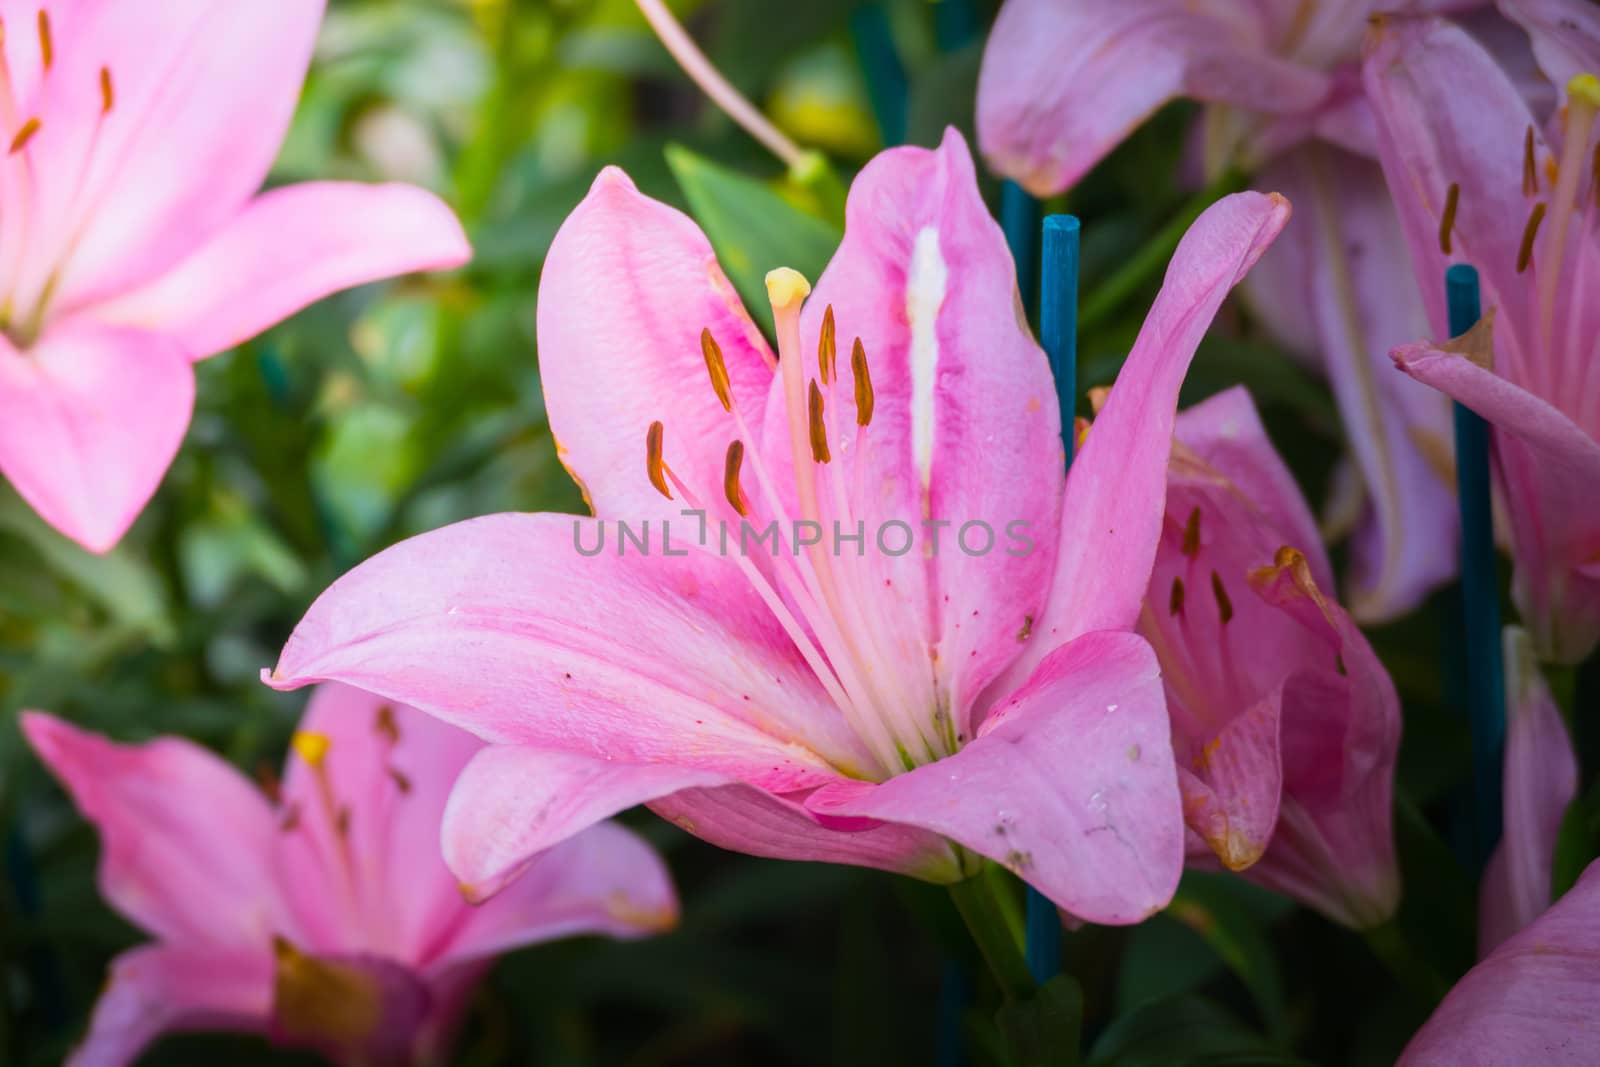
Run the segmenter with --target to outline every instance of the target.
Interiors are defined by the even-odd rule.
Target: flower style
[[[642,802],[720,846],[763,855],[862,864],[946,882],[962,879],[984,855],[1010,867],[1069,912],[1097,922],[1133,922],[1168,902],[1182,866],[1182,825],[1157,661],[1133,632],[1158,537],[1176,391],[1216,307],[1287,221],[1282,198],[1242,193],[1214,206],[1187,235],[1092,438],[1066,478],[1052,377],[1024,322],[1004,236],[984,208],[965,143],[952,131],[937,150],[893,148],[866,165],[849,194],[845,239],[814,292],[789,269],[768,276],[779,350],[775,360],[694,224],[607,169],[559,232],[543,272],[537,329],[550,423],[598,518],[506,515],[470,521],[400,544],[336,582],[302,619],[268,681],[281,689],[336,678],[412,703],[495,742],[465,772],[447,813],[446,859],[466,883],[489,889],[531,855],[593,820]],[[589,549],[611,525],[652,522],[662,538],[655,551]]]
[[[1499,1067],[1506,1064],[1538,1063],[1543,1067],[1586,1067],[1600,1058],[1600,1037],[1595,1020],[1600,1017],[1600,861],[1590,865],[1574,887],[1559,901],[1467,973],[1408,1044],[1396,1067]]]
[[[1245,285],[1245,294],[1270,330],[1288,350],[1321,366],[1335,394],[1352,460],[1340,468],[1326,522],[1353,537],[1347,602],[1357,619],[1379,622],[1403,614],[1457,572],[1453,453],[1448,403],[1388,373],[1387,352],[1426,323],[1418,289],[1406,265],[1404,241],[1379,169],[1357,66],[1362,35],[1372,11],[1392,8],[1445,9],[1475,6],[1471,1],[1253,3],[1237,0],[1200,4],[1173,0],[1006,0],[987,47],[977,95],[981,149],[994,168],[1042,197],[1068,189],[1160,106],[1182,96],[1207,103],[1194,138],[1206,171],[1215,174],[1232,165],[1253,173],[1256,186],[1280,191],[1299,207],[1298,219]]]
[[[459,266],[471,255],[458,222],[438,198],[409,186],[316,182],[257,193],[288,128],[322,14],[323,0],[241,5],[214,0],[106,0],[97,3],[0,1],[0,369],[0,471],[45,520],[93,552],[113,547],[149,500],[181,443],[195,400],[192,363],[244,341],[314,300],[346,287],[412,271]]]
[[[1514,599],[1542,659],[1577,663],[1600,643],[1600,457],[1600,306],[1591,296],[1600,273],[1595,144],[1600,84],[1591,73],[1570,79],[1565,107],[1547,132],[1485,50],[1463,32],[1443,21],[1394,18],[1375,31],[1364,74],[1377,119],[1385,171],[1396,196],[1418,277],[1442,279],[1446,263],[1465,262],[1477,267],[1492,322],[1457,343],[1407,344],[1393,353],[1400,370],[1462,402],[1493,424],[1493,467],[1515,559]],[[1426,292],[1434,338],[1449,336],[1442,282]]]
[[[439,855],[439,829],[448,791],[481,742],[434,719],[342,685],[319,687],[294,739],[280,799],[271,800],[235,769],[200,746],[172,736],[141,745],[119,745],[41,713],[23,714],[24,735],[101,833],[100,890],[113,907],[157,939],[116,958],[85,1039],[68,1062],[76,1067],[110,1067],[131,1063],[159,1034],[180,1029],[225,1028],[263,1033],[282,1043],[317,1048],[342,1063],[441,1063],[455,1024],[493,957],[514,947],[585,932],[637,938],[673,924],[677,906],[668,873],[647,844],[617,825],[599,825],[533,861],[521,879],[485,905],[469,906]]]
[[[1400,889],[1391,818],[1393,779],[1401,732],[1396,689],[1370,646],[1342,608],[1325,596],[1333,575],[1308,507],[1264,431],[1247,392],[1241,388],[1222,393],[1179,415],[1169,481],[1165,523],[1140,627],[1160,658],[1193,860],[1214,860],[1357,929],[1386,921],[1397,907]]]
[[[1507,626],[1504,636],[1508,699],[1508,719],[1504,758],[1503,831],[1501,841],[1484,871],[1479,896],[1479,953],[1482,957],[1538,917],[1551,903],[1554,858],[1560,829],[1566,809],[1578,792],[1578,763],[1560,713],[1538,666],[1526,631]]]

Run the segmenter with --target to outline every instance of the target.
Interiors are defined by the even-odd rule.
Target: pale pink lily
[[[1139,629],[1157,651],[1166,690],[1192,860],[1221,864],[1357,929],[1384,922],[1396,909],[1400,891],[1390,807],[1400,735],[1399,702],[1392,682],[1364,637],[1341,607],[1322,592],[1332,585],[1332,572],[1310,511],[1263,429],[1247,392],[1240,388],[1213,397],[1179,416],[1169,480],[1165,524]]]
[[[762,855],[852,863],[956,882],[986,856],[1012,868],[1065,909],[1094,922],[1133,922],[1168,902],[1183,862],[1181,815],[1156,657],[1133,631],[1158,538],[1176,390],[1217,306],[1288,219],[1282,198],[1242,193],[1213,206],[1187,235],[1094,434],[1066,480],[1052,375],[1023,320],[1005,239],[983,205],[966,145],[952,131],[939,149],[893,148],[866,165],[850,191],[845,239],[808,301],[805,281],[786,269],[769,276],[780,358],[774,358],[691,220],[641,195],[619,170],[604,171],[554,241],[538,301],[540,358],[552,428],[599,518],[503,515],[468,522],[398,545],[334,584],[298,626],[269,682],[285,688],[334,677],[402,699],[497,742],[464,773],[447,816],[447,859],[467,883],[491,888],[530,855],[597,818],[642,802],[717,845]],[[579,555],[608,525],[654,523],[654,551]],[[733,546],[698,545],[687,507],[729,524]],[[739,552],[740,511],[756,531],[779,519],[781,542]],[[661,545],[661,522],[672,521],[673,556]]]
[[[1530,925],[1498,947],[1462,979],[1407,1046],[1396,1067],[1502,1067],[1535,1063],[1543,1067],[1589,1067],[1600,1060],[1600,862],[1592,863],[1572,889]]]
[[[156,489],[184,437],[195,397],[192,363],[238,344],[311,302],[342,288],[406,272],[459,266],[471,253],[451,210],[428,192],[402,185],[309,182],[257,194],[288,128],[320,23],[324,0],[293,0],[245,5],[218,0],[0,1],[0,390],[0,471],[45,520],[90,550],[105,551],[117,543]]]
[[[319,687],[297,732],[279,800],[271,798],[213,753],[178,737],[122,746],[39,712],[23,714],[24,735],[102,835],[99,887],[109,903],[156,940],[119,955],[71,1067],[120,1067],[164,1032],[227,1029],[261,1033],[285,1044],[315,1048],[345,1064],[446,1063],[450,1038],[477,982],[497,955],[519,946],[587,932],[631,939],[672,926],[677,906],[668,873],[646,843],[617,825],[598,825],[533,861],[523,877],[485,905],[468,904],[439,855],[440,825],[449,788],[482,743],[434,719],[342,685]]]
[[[1160,106],[1181,96],[1207,103],[1196,132],[1204,169],[1214,175],[1231,165],[1253,173],[1256,186],[1280,191],[1299,207],[1296,221],[1244,287],[1252,305],[1284,347],[1324,368],[1345,425],[1350,462],[1341,469],[1327,519],[1330,530],[1354,536],[1347,602],[1358,620],[1381,621],[1405,613],[1457,570],[1449,404],[1387,373],[1387,352],[1426,321],[1415,282],[1406,268],[1403,239],[1382,180],[1356,66],[1367,19],[1374,11],[1399,6],[1428,10],[1474,7],[1472,0],[1419,0],[1406,4],[1343,0],[1224,0],[1200,5],[1181,0],[1006,0],[987,47],[978,93],[978,131],[983,153],[994,168],[1042,197],[1068,189]]]
[[[1578,765],[1564,722],[1537,663],[1527,634],[1518,627],[1507,627],[1504,637],[1508,706],[1504,761],[1503,830],[1501,841],[1484,872],[1479,892],[1479,952],[1482,957],[1539,916],[1551,903],[1554,857],[1563,816],[1578,790]]]
[[[1459,344],[1413,344],[1398,349],[1393,357],[1405,373],[1455,398],[1493,423],[1494,471],[1516,561],[1513,597],[1542,659],[1576,663],[1600,642],[1600,428],[1600,304],[1592,296],[1600,275],[1593,148],[1600,105],[1600,83],[1591,75],[1575,78],[1552,140],[1487,52],[1458,28],[1439,20],[1395,18],[1384,22],[1374,33],[1364,75],[1378,122],[1384,167],[1400,209],[1418,278],[1432,280],[1426,295],[1434,338],[1449,337],[1442,278],[1448,262],[1467,262],[1478,269],[1492,323]]]

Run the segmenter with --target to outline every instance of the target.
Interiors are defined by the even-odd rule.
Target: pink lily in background
[[[1458,343],[1407,344],[1393,353],[1400,370],[1465,404],[1493,424],[1493,469],[1516,565],[1512,594],[1542,659],[1577,663],[1600,643],[1600,439],[1600,306],[1594,297],[1600,271],[1593,146],[1600,107],[1600,84],[1591,73],[1570,80],[1565,107],[1547,137],[1541,123],[1483,47],[1459,29],[1441,20],[1394,18],[1374,30],[1364,74],[1378,124],[1383,164],[1399,206],[1418,277],[1439,280],[1450,261],[1476,266],[1492,320]],[[1426,293],[1433,338],[1449,336],[1442,281]]]
[[[675,923],[676,901],[666,868],[645,842],[617,825],[599,825],[533,861],[521,878],[493,900],[476,907],[465,902],[439,854],[440,821],[451,784],[481,745],[475,738],[427,716],[342,685],[319,687],[296,733],[280,799],[270,799],[232,766],[194,743],[171,736],[140,745],[119,745],[40,712],[22,715],[23,734],[101,834],[100,889],[112,907],[156,938],[117,957],[85,1039],[67,1063],[76,1067],[114,1067],[130,1063],[161,1034],[177,1030],[232,1029],[264,1034],[281,1043],[314,1048],[347,1064],[448,1062],[448,1043],[475,986],[496,956],[516,947],[586,932],[629,938],[662,931]]]
[[[1565,896],[1467,973],[1408,1044],[1396,1067],[1502,1067],[1506,1065],[1537,1064],[1541,1067],[1588,1067],[1600,1060],[1600,900],[1600,862],[1594,862]]]
[[[0,472],[46,521],[93,552],[114,547],[151,497],[182,441],[194,405],[194,362],[234,346],[319,298],[354,285],[414,271],[459,267],[471,253],[457,220],[438,198],[413,186],[318,182],[258,193],[289,126],[323,12],[324,0],[295,0],[243,5],[216,0],[8,3],[0,4],[0,370]]]
[[[1359,929],[1388,920],[1398,906],[1400,886],[1390,812],[1400,736],[1399,701],[1387,672],[1345,611],[1322,592],[1332,586],[1332,572],[1309,509],[1266,434],[1243,387],[1213,397],[1179,415],[1169,480],[1165,524],[1139,629],[1159,655],[1193,860],[1218,862],[1258,883],[1298,899],[1337,921]]]
[[[1205,172],[1214,176],[1231,166],[1250,172],[1257,187],[1276,189],[1298,206],[1297,218],[1243,291],[1271,333],[1290,351],[1319,365],[1330,381],[1343,422],[1350,461],[1340,469],[1326,520],[1333,533],[1352,532],[1353,547],[1346,601],[1357,619],[1378,623],[1405,613],[1457,572],[1451,424],[1448,403],[1388,374],[1387,353],[1426,322],[1417,286],[1406,265],[1404,243],[1379,168],[1356,66],[1368,16],[1398,4],[1353,0],[1265,3],[1231,0],[1203,5],[1174,0],[1006,0],[987,45],[976,106],[980,146],[992,167],[1041,198],[1067,190],[1162,105],[1182,97],[1207,103],[1195,133]],[[1417,0],[1402,7],[1444,9],[1474,7],[1472,0]]]
[[[530,856],[595,820],[642,802],[716,845],[760,855],[858,864],[954,883],[989,856],[1074,914],[1099,923],[1136,922],[1170,900],[1184,859],[1182,820],[1156,656],[1134,630],[1159,535],[1172,421],[1182,376],[1219,304],[1286,222],[1282,198],[1240,193],[1213,206],[1186,236],[1093,435],[1066,479],[1052,376],[1021,315],[1012,259],[980,197],[967,145],[952,131],[937,150],[891,148],[864,167],[850,191],[844,240],[813,294],[793,270],[770,274],[778,359],[739,302],[703,234],[683,214],[640,195],[621,171],[607,169],[558,233],[545,267],[539,299],[539,353],[551,427],[598,517],[503,515],[470,521],[404,542],[344,576],[311,607],[267,681],[280,689],[336,678],[409,702],[494,742],[464,773],[447,813],[446,858],[463,881],[489,892]],[[619,522],[653,524],[648,555],[617,542],[594,556],[579,552]],[[776,519],[776,541],[741,552],[737,538]],[[699,540],[687,508],[734,541]]]
[[[1578,764],[1560,712],[1539,669],[1526,631],[1508,626],[1504,638],[1508,701],[1507,732],[1505,741],[1502,839],[1483,873],[1479,896],[1479,953],[1482,957],[1538,917],[1551,903],[1554,857],[1563,816],[1578,791]]]

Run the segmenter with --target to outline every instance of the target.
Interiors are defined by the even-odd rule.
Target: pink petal
[[[43,713],[26,712],[20,721],[27,740],[101,834],[100,893],[121,913],[157,937],[177,945],[264,952],[273,934],[289,928],[268,863],[277,827],[265,798],[234,768],[206,750],[180,738],[163,738],[136,746],[118,745]]]
[[[491,898],[522,875],[539,855],[610,816],[684,788],[725,784],[727,777],[705,769],[668,763],[639,765],[525,746],[502,745],[486,748],[468,764],[451,795],[441,830],[445,861],[461,883],[462,891],[475,901]]]
[[[1283,783],[1280,750],[1282,687],[1265,695],[1259,702],[1239,709],[1214,735],[1174,738],[1185,821],[1210,853],[1230,870],[1243,870],[1255,864],[1266,850],[1277,823]]]
[[[1307,145],[1283,157],[1264,172],[1261,180],[1287,195],[1298,208],[1285,240],[1269,251],[1252,278],[1276,277],[1278,313],[1301,318],[1315,330],[1315,349],[1332,386],[1353,457],[1366,488],[1367,507],[1355,533],[1348,605],[1358,620],[1385,621],[1414,609],[1432,589],[1456,574],[1457,523],[1452,471],[1453,444],[1449,402],[1390,373],[1389,349],[1427,331],[1427,321],[1399,223],[1378,166],[1327,146]]]
[[[202,246],[154,280],[96,310],[96,317],[143,326],[178,337],[193,359],[203,358],[237,345],[315,301],[346,288],[412,272],[455,268],[469,260],[471,250],[453,212],[433,194],[411,186],[323,182],[277,188],[258,198]]]
[[[1397,1067],[1500,1067],[1507,1064],[1538,1064],[1542,1067],[1588,1067],[1600,1056],[1600,910],[1600,863],[1593,863],[1575,887],[1531,925],[1506,942],[1468,973],[1456,986],[1406,1048]]]
[[[635,522],[659,516],[677,517],[687,502],[664,500],[647,478],[645,442],[652,421],[664,422],[664,455],[668,466],[701,498],[715,499],[721,486],[726,446],[739,434],[716,397],[702,354],[701,331],[708,328],[723,352],[733,395],[749,426],[758,428],[774,356],[719,266],[704,233],[685,215],[640,194],[622,171],[607,167],[559,231],[545,260],[538,300],[539,359],[549,418],[561,458],[601,517]]]
[[[103,3],[87,8],[69,34],[60,35],[60,52],[30,112],[41,119],[40,131],[27,150],[36,172],[53,178],[39,184],[35,247],[23,293],[38,292],[54,272],[61,252],[68,258],[55,287],[56,297],[68,310],[158,275],[198,246],[232,218],[260,186],[282,142],[297,101],[323,11],[323,0],[288,0],[270,5],[220,5],[211,0],[173,0],[161,4]],[[110,71],[113,105],[106,113],[101,70]]]
[[[1271,55],[1266,25],[1250,15],[1207,12],[1181,0],[1162,0],[1133,4],[1104,0],[1008,0],[998,17],[985,52],[978,90],[977,114],[980,148],[992,167],[1041,197],[1058,193],[1072,185],[1119,142],[1163,104],[1177,97],[1232,103],[1254,111],[1293,112],[1314,107],[1329,88],[1326,76]]]
[[[878,783],[840,782],[814,793],[807,805],[820,814],[877,819],[930,830],[1009,867],[1059,906],[1084,920],[1103,923],[1134,923],[1167,904],[1177,885],[1184,853],[1182,818],[1158,668],[1148,644],[1132,634],[1101,633],[1084,636],[1049,656],[1031,682],[1005,701],[983,726],[982,734],[953,756]]]
[[[264,947],[260,952],[221,953],[171,945],[147,945],[124,952],[113,961],[106,986],[96,1004],[87,1035],[66,1060],[66,1067],[121,1067],[135,1063],[142,1052],[162,1034],[175,1031],[224,1029],[251,1032],[264,1032],[272,1007],[272,963]]]
[[[581,934],[598,934],[618,938],[635,938],[663,932],[677,925],[678,905],[669,870],[651,847],[636,834],[616,824],[602,822],[540,855],[516,881],[485,903],[471,908],[471,915],[444,947],[434,969],[453,968],[527,945]]]
[[[1600,555],[1600,496],[1593,491],[1600,482],[1600,443],[1550,404],[1463,356],[1418,344],[1400,347],[1393,356],[1402,371],[1458,400],[1494,425],[1494,457],[1511,528],[1516,567],[1512,594],[1542,658],[1561,663],[1579,663],[1600,641],[1600,577],[1591,572]]]
[[[1578,788],[1578,765],[1561,715],[1542,675],[1525,632],[1508,626],[1504,637],[1509,711],[1504,760],[1504,835],[1484,874],[1480,892],[1479,955],[1483,956],[1538,917],[1550,905],[1555,850],[1562,819]]]
[[[696,551],[686,557],[606,551],[589,559],[579,554],[574,538],[588,550],[598,539],[596,520],[554,515],[502,515],[469,521],[401,543],[346,575],[319,598],[290,639],[270,683],[282,689],[335,679],[419,708],[494,742],[532,744],[630,762],[680,762],[780,789],[800,788],[835,774],[828,758],[845,767],[866,760],[833,704],[770,613],[730,563]]]
[[[1092,431],[1070,470],[1064,501],[1059,550],[1049,598],[1022,653],[990,691],[1003,692],[1025,680],[1048,653],[1079,635],[1097,630],[1131,629],[1139,615],[1160,534],[1171,439],[1179,389],[1198,344],[1223,300],[1277,236],[1289,219],[1289,204],[1279,196],[1241,192],[1218,201],[1195,222],[1175,252],[1162,289]]]
[[[861,577],[887,649],[874,668],[899,676],[886,687],[910,701],[953,708],[961,735],[976,696],[1023,648],[1019,637],[1042,612],[1059,524],[1063,461],[1058,406],[1048,362],[1020,314],[1014,267],[1005,238],[983,204],[967,145],[952,128],[936,151],[904,146],[881,153],[859,173],[850,193],[845,238],[803,309],[801,336],[806,346],[819,336],[826,308],[834,311],[843,376],[835,392],[831,464],[815,466],[823,528],[864,520],[870,541]],[[791,486],[789,429],[780,379],[768,399],[764,453]],[[858,337],[865,351],[875,398],[870,426],[859,430],[847,355]],[[916,532],[919,550],[894,557],[881,549],[881,532],[895,521]],[[836,511],[828,486],[839,478],[850,515]],[[936,691],[929,690],[928,645],[936,647]]]
[[[186,355],[173,339],[133,329],[109,327],[78,318],[55,325],[37,344],[22,352],[0,339],[0,470],[46,521],[91,551],[105,552],[115,545],[150,499],[183,439],[193,407],[194,379]]]
[[[1545,74],[1563,93],[1569,80],[1578,74],[1600,72],[1600,13],[1593,4],[1577,0],[1498,0],[1497,7],[1503,15],[1519,24],[1529,34],[1536,57]]]

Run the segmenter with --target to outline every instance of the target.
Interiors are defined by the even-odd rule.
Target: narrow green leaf
[[[1083,1014],[1083,993],[1077,982],[1070,975],[1060,974],[1041,986],[1035,994],[1025,1000],[1008,1002],[997,1012],[996,1019],[1011,1067],[1074,1067],[1081,1062],[1080,1049]]]

